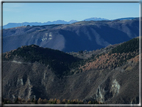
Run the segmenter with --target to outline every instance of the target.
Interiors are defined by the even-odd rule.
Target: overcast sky
[[[9,23],[13,23],[32,22],[43,22],[61,20],[69,21],[72,20],[76,20],[80,21],[85,19],[88,18],[96,17],[110,19],[114,19],[126,17],[139,17],[139,3],[3,3],[3,25],[5,25]]]

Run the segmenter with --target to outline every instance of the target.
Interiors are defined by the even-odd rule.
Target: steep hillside
[[[72,52],[73,56],[57,50],[48,49],[39,47],[34,45],[22,47],[12,51],[3,54],[3,98],[9,99],[14,101],[17,98],[25,99],[26,101],[33,98],[37,100],[41,98],[42,99],[57,99],[64,100],[62,99],[71,100],[76,99],[83,101],[85,104],[89,101],[97,101],[102,103],[115,104],[139,104],[139,54],[139,49],[138,38],[135,38],[129,41],[113,46],[109,46],[103,49],[90,52],[88,59],[81,59],[74,57],[78,55]],[[69,69],[67,75],[63,75],[61,79],[57,73],[61,69],[66,69],[67,66]],[[79,58],[83,54],[82,58],[87,56],[87,52],[79,52]],[[52,68],[56,68],[57,66],[56,72]],[[58,66],[62,66],[59,69]],[[123,52],[120,50],[123,49]]]
[[[52,72],[53,70],[55,74],[59,76],[65,75],[69,74],[70,68],[73,68],[73,63],[78,62],[82,59],[76,58],[78,57],[73,57],[73,56],[57,50],[53,50],[48,48],[43,48],[35,45],[31,45],[29,46],[23,46],[15,50],[8,52],[7,51],[4,55],[3,53],[3,60],[6,61],[11,61],[18,62],[16,61],[20,59],[23,62],[33,63],[36,62],[43,64],[49,68],[51,68]]]
[[[7,52],[11,50],[15,49],[19,47],[34,44],[43,47],[47,47],[53,49],[57,49],[66,52],[77,52],[83,50],[91,51],[94,50],[103,48],[109,45],[111,45],[121,43],[129,40],[135,37],[139,36],[139,20],[138,18],[136,19],[128,20],[124,20],[104,21],[84,21],[78,22],[71,24],[65,24],[67,25],[62,24],[38,26],[29,26],[17,27],[3,30],[3,52]]]
[[[127,60],[128,60],[138,55],[139,53],[139,39],[137,38],[135,38],[129,41],[119,45],[112,49],[111,51],[107,52],[106,51],[100,54],[96,55],[93,54],[92,57],[87,60],[85,60],[85,65],[81,66],[81,68],[84,72],[85,71],[92,69],[115,69],[117,67],[121,66],[127,62]]]

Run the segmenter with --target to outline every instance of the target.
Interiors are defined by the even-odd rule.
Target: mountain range
[[[111,21],[107,20],[101,21],[82,21],[70,24],[55,24],[51,25],[35,26],[24,26],[11,28],[7,29],[3,29],[3,52],[7,52],[15,49],[22,46],[34,44],[43,47],[52,48],[50,49],[55,49],[66,52],[72,52],[70,51],[77,52],[83,50],[91,51],[94,50],[106,47],[106,46],[121,43],[129,40],[138,36],[139,36],[139,20],[137,17],[136,19],[128,20],[115,20]]]
[[[51,21],[53,22],[49,21],[44,23],[36,22],[31,22],[30,24],[30,22],[16,23],[8,23],[8,24],[3,26],[4,29],[16,27],[23,26],[31,25],[30,26],[38,25],[42,26],[40,25],[44,25],[57,24],[70,24],[78,21],[74,20],[72,20],[68,22],[63,20],[58,20],[56,21]]]
[[[3,68],[3,95],[3,103],[6,104],[14,103],[23,104],[37,104],[35,103],[42,104],[49,103],[55,104],[66,103],[70,104],[82,103],[89,104],[93,103],[98,104],[102,103],[105,104],[139,104],[139,54],[139,38],[135,38],[125,42],[118,44],[108,46],[102,49],[90,51],[83,51],[66,53],[58,50],[52,50],[54,49],[40,47],[36,45],[23,46],[11,51],[2,54],[3,62],[2,66]]]
[[[141,55],[141,51],[139,54],[139,18],[130,18],[126,19],[118,20],[106,20],[94,21],[90,18],[89,21],[79,21],[69,24],[31,25],[16,27],[9,28],[2,31],[3,34],[2,39],[3,44],[2,51],[3,49],[2,58],[2,103],[5,104],[63,104],[132,104],[139,104],[140,100],[139,95],[139,56]]]
[[[30,25],[31,26],[40,25],[40,26],[44,25],[57,24],[71,24],[79,21],[75,20],[66,21],[62,20],[58,20],[56,21],[51,21],[53,22],[50,21],[42,23],[40,22],[30,22],[16,23],[9,23],[3,26],[3,29],[11,28],[15,27],[24,26]],[[104,18],[103,18],[91,17],[93,18],[89,18],[82,20],[85,21],[96,21],[109,20]],[[129,18],[124,18],[114,19],[117,20],[129,20],[127,19],[131,20],[129,19],[134,19],[137,17],[127,17]]]

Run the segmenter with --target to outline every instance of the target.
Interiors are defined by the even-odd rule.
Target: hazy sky
[[[66,20],[64,21],[76,20],[80,21],[85,19],[88,18],[97,17],[109,19],[115,19],[125,17],[139,17],[139,3],[3,3],[3,25],[5,25],[9,23],[13,23],[32,22],[43,22],[59,20]]]

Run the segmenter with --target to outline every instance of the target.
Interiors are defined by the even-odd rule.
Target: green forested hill
[[[136,51],[139,49],[139,39],[137,38],[133,38],[135,39],[131,39],[131,40],[124,43],[120,45],[113,49],[112,50],[111,54],[112,53],[124,53],[122,52],[126,53]]]
[[[19,56],[25,59],[23,60],[26,61],[27,61],[32,63],[37,61],[38,62],[43,63],[41,64],[49,65],[49,68],[54,71],[54,73],[58,75],[58,76],[62,76],[61,75],[69,73],[69,71],[71,67],[72,64],[76,62],[82,60],[71,55],[65,53],[61,51],[51,49],[47,48],[43,48],[36,45],[31,45],[29,46],[23,46],[15,50],[8,53],[5,53],[3,58],[5,60],[10,60],[14,58],[14,56]],[[8,58],[5,56],[9,56]]]

